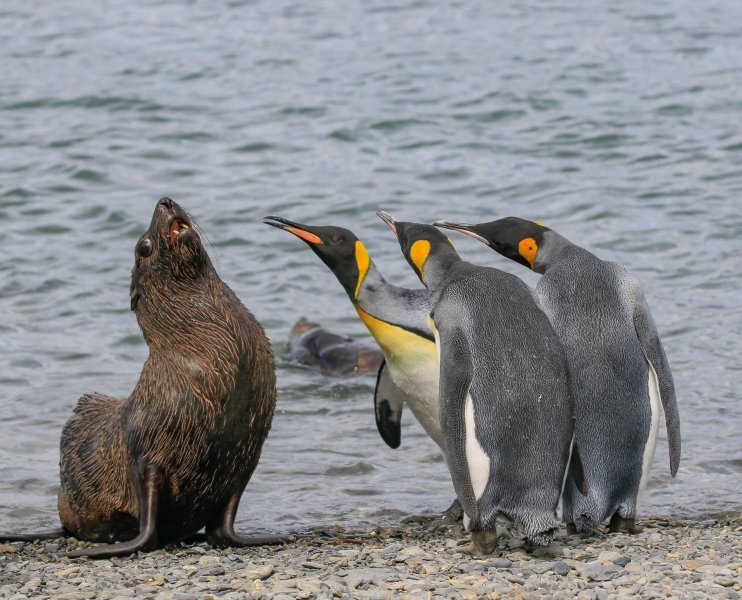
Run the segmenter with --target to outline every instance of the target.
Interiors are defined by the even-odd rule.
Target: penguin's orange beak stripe
[[[296,228],[297,227],[286,226],[285,229],[303,240],[307,242],[312,244],[319,245],[323,244],[323,243],[320,237],[316,235],[306,231]]]

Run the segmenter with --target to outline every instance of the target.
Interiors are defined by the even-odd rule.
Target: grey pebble
[[[732,518],[699,527],[697,522],[670,520],[658,530],[658,520],[647,519],[648,527],[641,536],[607,536],[602,530],[592,537],[570,537],[558,532],[553,546],[559,550],[559,560],[552,561],[546,553],[515,550],[520,539],[502,540],[503,556],[479,557],[462,552],[469,543],[468,535],[452,528],[438,534],[415,529],[408,533],[396,531],[389,538],[369,536],[362,545],[326,544],[320,539],[279,548],[232,549],[226,552],[206,547],[165,549],[102,561],[75,561],[46,554],[47,542],[29,543],[13,552],[0,553],[0,598],[54,598],[114,600],[133,597],[158,600],[214,599],[230,600],[287,598],[326,600],[338,598],[383,599],[451,598],[506,597],[514,596],[620,600],[634,596],[739,598],[737,567],[742,563],[741,520]],[[681,567],[684,562],[701,559],[713,562],[693,570]]]
[[[505,558],[499,557],[501,558],[496,558],[491,561],[491,566],[495,568],[500,569],[509,568],[513,563],[509,560]]]

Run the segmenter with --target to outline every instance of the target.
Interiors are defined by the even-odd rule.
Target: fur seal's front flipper
[[[139,483],[140,513],[140,532],[134,539],[124,542],[73,551],[62,556],[73,558],[79,557],[100,558],[105,558],[130,554],[142,550],[152,549],[157,546],[157,520],[158,506],[164,481],[164,476],[161,469],[153,465],[148,465],[143,468]]]
[[[389,372],[386,361],[383,361],[378,372],[374,398],[376,424],[381,437],[391,448],[395,449],[399,447],[401,442],[401,420],[404,403],[403,394],[394,382]]]
[[[651,313],[640,285],[636,282],[633,286],[634,302],[634,309],[633,320],[638,340],[647,361],[654,372],[665,417],[668,439],[671,475],[675,478],[679,465],[681,449],[680,419],[673,379],[668,361],[661,342]]]
[[[244,547],[270,545],[279,545],[295,541],[299,536],[294,535],[288,536],[264,536],[246,537],[234,532],[234,522],[242,493],[241,491],[230,498],[222,510],[215,513],[215,517],[206,525],[206,537],[209,544],[215,547]]]

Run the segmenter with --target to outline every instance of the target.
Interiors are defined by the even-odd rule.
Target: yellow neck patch
[[[423,272],[423,268],[430,252],[431,246],[429,241],[420,239],[414,242],[409,251],[411,260],[417,268],[420,274],[421,280],[424,277]]]
[[[538,250],[538,246],[534,238],[525,238],[520,241],[518,247],[519,254],[529,263],[533,270]]]
[[[355,246],[355,257],[357,264],[359,273],[354,294],[354,298],[358,298],[361,286],[370,266],[370,258],[364,246],[360,240],[357,240]]]
[[[400,363],[415,364],[422,362],[428,362],[437,361],[436,345],[427,339],[402,328],[377,318],[363,310],[357,303],[355,307],[358,314],[383,351],[387,360]]]

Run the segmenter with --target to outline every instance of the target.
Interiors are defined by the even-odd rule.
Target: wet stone
[[[578,565],[577,568],[581,576],[586,577],[588,580],[601,582],[610,580],[618,575],[622,569],[614,565],[607,566],[595,564],[586,564],[584,565]]]
[[[527,569],[532,572],[538,574],[542,574],[547,572],[553,570],[553,566],[552,563],[546,562],[532,562],[528,564]]]

